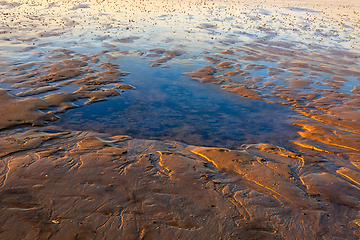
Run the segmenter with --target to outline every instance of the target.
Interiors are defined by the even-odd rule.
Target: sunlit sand
[[[354,0],[336,1],[220,1],[172,1],[90,1],[5,0],[0,2],[0,239],[359,239],[360,232],[360,2]]]

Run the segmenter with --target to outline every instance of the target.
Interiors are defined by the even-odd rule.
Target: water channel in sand
[[[360,6],[358,1],[269,1],[150,1],[94,1],[3,0],[0,4],[0,239],[98,239],[120,237],[124,239],[333,239],[358,239],[360,235],[360,33]]]

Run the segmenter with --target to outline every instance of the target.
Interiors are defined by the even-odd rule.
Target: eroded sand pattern
[[[4,1],[0,2],[1,17],[0,42],[0,239],[319,239],[356,239],[360,238],[360,24],[360,6],[357,1],[349,0],[339,3],[329,0],[320,2],[282,1],[255,2],[219,1],[42,1]],[[150,86],[177,86],[177,81],[192,81],[188,85],[212,95],[218,91],[239,97],[239,103],[250,109],[260,102],[265,107],[276,106],[289,114],[284,122],[299,130],[296,136],[281,131],[274,134],[287,138],[280,147],[260,135],[267,131],[259,131],[242,142],[232,135],[217,141],[217,147],[209,147],[214,139],[206,140],[190,131],[190,125],[171,129],[156,140],[139,139],[134,136],[120,135],[114,129],[129,118],[129,127],[137,128],[128,115],[102,116],[103,133],[98,132],[97,123],[80,116],[76,109],[89,108],[109,99],[123,99],[131,103],[131,97],[137,97],[139,102],[166,101],[165,93],[170,87],[154,90]],[[264,114],[251,115],[249,109],[247,117],[254,116],[264,122],[276,122],[278,118],[264,110]],[[165,125],[179,112],[174,112],[150,118]],[[72,118],[84,123],[78,128],[66,123]],[[210,112],[201,117],[220,126]],[[241,130],[235,123],[222,129],[228,134],[227,129]],[[65,119],[65,123],[55,124],[59,118]],[[236,119],[224,112],[224,118]],[[197,97],[189,95],[189,102]],[[280,131],[277,126],[269,131]]]

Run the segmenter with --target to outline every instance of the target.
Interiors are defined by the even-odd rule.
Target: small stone
[[[32,187],[35,189],[40,189],[44,188],[44,185],[41,184],[37,184]]]

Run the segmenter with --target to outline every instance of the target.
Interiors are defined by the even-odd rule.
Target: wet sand
[[[126,136],[109,136],[86,132],[64,132],[46,129],[15,130],[1,133],[2,143],[7,149],[2,151],[1,200],[1,213],[2,239],[48,239],[75,238],[86,239],[119,238],[124,239],[185,238],[218,239],[226,237],[235,238],[298,239],[332,238],[337,237],[352,239],[357,235],[359,221],[357,208],[360,195],[357,185],[358,173],[350,163],[335,155],[326,158],[304,153],[292,152],[285,149],[267,144],[244,145],[241,150],[234,151],[225,149],[196,147],[174,142],[132,139]]]
[[[32,3],[3,1],[0,34],[0,238],[7,239],[224,239],[358,239],[360,235],[360,114],[360,86],[359,3],[352,1],[338,3],[329,0],[320,2],[272,1],[262,3],[204,2],[188,1],[184,2],[166,1],[120,3],[116,2],[52,2],[36,1]],[[260,142],[261,137],[249,136],[254,142],[244,142],[233,148],[211,147],[199,137],[190,145],[186,130],[175,140],[169,136],[162,136],[161,140],[143,139],[115,133],[110,128],[102,133],[96,130],[96,122],[86,130],[72,129],[65,123],[56,125],[56,121],[63,116],[71,118],[71,109],[82,108],[110,99],[127,98],[129,90],[145,95],[144,86],[133,84],[127,66],[137,60],[140,72],[152,67],[164,71],[174,69],[189,80],[217,87],[227,94],[236,94],[248,100],[282,107],[293,112],[286,121],[299,130],[296,136],[275,132],[281,136],[291,136],[286,146]],[[261,117],[264,122],[277,118],[270,115]],[[174,85],[171,75],[163,79]]]

